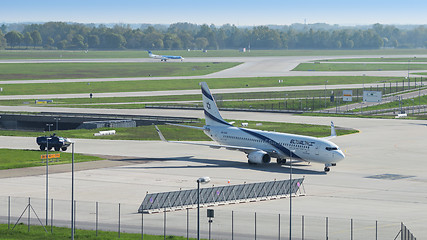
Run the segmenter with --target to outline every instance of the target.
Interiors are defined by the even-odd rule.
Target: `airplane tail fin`
[[[335,138],[337,136],[336,133],[335,127],[333,122],[331,120],[331,135],[327,137],[322,138],[328,140]]]
[[[150,57],[153,55],[151,51],[149,50],[147,51]]]
[[[331,120],[331,137],[336,137],[337,136],[336,133],[334,124]]]
[[[206,82],[200,82],[199,84],[201,87],[204,110],[205,120],[206,125],[217,126],[231,125],[222,118],[219,112],[218,108]]]

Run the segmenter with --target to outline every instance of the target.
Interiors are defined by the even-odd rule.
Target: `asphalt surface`
[[[345,151],[346,159],[335,167],[327,174],[322,173],[323,166],[318,164],[295,164],[293,172],[295,178],[305,176],[305,184],[306,196],[296,198],[294,202],[294,214],[317,217],[327,216],[333,219],[349,219],[405,222],[418,237],[427,235],[424,225],[425,214],[427,210],[426,189],[427,174],[424,170],[427,166],[424,157],[427,153],[425,146],[427,127],[425,122],[408,120],[333,118],[306,117],[283,114],[224,112],[223,117],[233,119],[264,120],[321,124],[327,125],[331,119],[338,127],[350,127],[359,129],[362,133],[338,137],[333,140]],[[154,141],[129,141],[89,140],[77,139],[76,144],[76,152],[83,153],[122,156],[133,161],[139,160],[148,162],[90,170],[76,172],[76,199],[80,201],[93,201],[119,202],[137,207],[142,200],[146,192],[161,192],[195,188],[195,179],[201,176],[210,176],[215,186],[226,185],[229,180],[233,183],[268,181],[276,179],[287,179],[289,175],[289,167],[272,164],[264,166],[251,166],[246,163],[246,157],[239,152],[220,150]],[[44,193],[44,175],[6,178],[0,179],[0,195],[5,196],[33,197],[43,199]],[[285,215],[288,210],[289,199],[281,199],[272,201],[216,207],[222,210],[228,209],[246,213],[255,212],[270,214],[280,212]],[[69,173],[51,174],[50,196],[55,199],[69,199]],[[0,137],[0,148],[23,148],[38,149],[32,138]],[[187,116],[198,116],[200,111],[182,111]],[[157,114],[173,115],[171,110]],[[394,174],[397,178],[390,178],[390,174]]]
[[[399,231],[400,222],[404,222],[419,240],[426,236],[425,213],[427,209],[427,169],[426,155],[427,125],[425,121],[394,119],[372,119],[309,117],[285,114],[237,112],[223,112],[223,117],[229,119],[306,123],[329,125],[331,120],[338,126],[359,129],[361,133],[337,137],[333,141],[344,150],[347,157],[327,174],[323,173],[323,166],[319,164],[296,163],[293,167],[294,178],[305,177],[304,186],[306,195],[294,198],[292,202],[295,217],[303,215],[314,223],[307,223],[306,230],[314,232],[310,235],[314,239],[324,235],[324,218],[329,216],[331,229],[341,223],[349,223],[352,218],[359,224],[356,232],[364,239],[371,235],[377,219],[385,227],[380,239],[393,239]],[[196,179],[202,176],[209,176],[215,186],[248,182],[270,181],[289,178],[289,166],[280,166],[273,164],[258,166],[248,165],[244,153],[153,141],[121,141],[76,139],[76,152],[81,153],[124,157],[116,160],[99,162],[99,168],[81,168],[76,173],[76,200],[82,202],[78,219],[82,223],[93,222],[93,202],[124,203],[123,222],[130,224],[140,221],[140,217],[135,213],[147,192],[175,191],[181,189],[192,189],[196,187]],[[238,215],[240,240],[247,238],[253,224],[252,216],[255,211],[262,221],[259,232],[263,239],[274,239],[277,228],[273,219],[280,213],[287,219],[289,210],[289,198],[213,207],[217,213],[214,227],[225,231],[230,228],[228,219],[232,210]],[[25,198],[30,197],[37,199],[34,204],[42,213],[45,190],[45,177],[42,169],[25,169],[20,173],[0,178],[0,196],[11,196],[25,203]],[[170,116],[202,117],[202,111],[141,109],[106,110],[102,109],[80,109],[32,107],[31,111],[80,112]],[[70,197],[70,173],[65,170],[53,171],[50,175],[49,197],[59,201],[58,206],[68,205]],[[0,137],[0,148],[37,149],[34,138]],[[170,233],[183,232],[185,228],[185,210],[168,213]],[[147,226],[148,231],[162,231],[162,214],[150,214],[151,221]],[[349,233],[349,224],[333,229],[335,236],[329,239],[345,238]],[[116,220],[110,216],[115,214],[112,203],[108,209],[103,211],[105,218],[112,218],[111,222],[104,220],[114,228]],[[57,218],[66,222],[68,208],[54,212]],[[15,111],[25,111],[26,107],[1,107],[0,110]],[[202,233],[206,234],[207,225],[204,220]],[[6,206],[6,198],[1,198],[0,205]],[[118,162],[110,166],[107,162]],[[15,209],[15,216],[21,213]],[[266,65],[276,63],[272,61]]]

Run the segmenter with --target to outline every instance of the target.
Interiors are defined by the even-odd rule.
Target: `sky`
[[[196,0],[65,0],[0,0],[0,23],[39,22],[57,21],[87,23],[131,23],[169,24],[179,22],[187,22],[197,24],[213,24],[220,26],[227,23],[239,26],[276,25],[289,25],[295,23],[319,23],[336,24],[344,26],[367,25],[376,23],[400,25],[413,24],[418,25],[427,24],[427,0],[421,0],[327,0],[247,0],[243,1],[237,0],[216,0],[212,1]]]

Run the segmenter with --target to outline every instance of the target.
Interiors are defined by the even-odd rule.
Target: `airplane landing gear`
[[[325,170],[325,172],[329,172],[330,170],[330,168],[328,167],[332,166],[336,166],[336,163],[327,163],[329,164],[325,164],[324,172]]]
[[[277,158],[277,163],[278,165],[282,165],[286,164],[286,159]]]

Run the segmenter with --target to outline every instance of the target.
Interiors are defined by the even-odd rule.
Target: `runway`
[[[293,202],[293,214],[311,216],[320,219],[327,217],[340,220],[357,219],[367,221],[381,221],[404,222],[419,239],[427,235],[425,224],[425,212],[427,212],[427,163],[425,159],[427,152],[425,145],[427,138],[427,123],[423,121],[395,119],[369,119],[318,117],[309,117],[297,115],[268,113],[228,112],[222,112],[224,119],[236,119],[262,121],[305,123],[329,125],[331,120],[338,126],[359,129],[361,133],[338,137],[332,140],[345,151],[346,158],[327,174],[323,173],[323,166],[319,164],[295,164],[293,172],[295,178],[305,177],[304,185],[306,196],[296,198]],[[226,185],[229,180],[232,184],[289,179],[289,167],[272,164],[260,166],[252,166],[247,164],[246,156],[239,152],[165,143],[158,141],[123,141],[76,139],[76,153],[118,156],[125,158],[111,162],[100,162],[100,169],[88,168],[76,172],[76,200],[88,202],[101,201],[111,203],[121,203],[131,206],[125,217],[132,217],[147,192],[175,191],[181,189],[192,189],[196,187],[196,179],[202,176],[209,176],[215,186]],[[324,57],[289,57],[287,63],[279,63],[278,58],[263,59],[264,65],[257,67],[255,58],[233,69],[226,70],[206,77],[259,76],[271,76],[293,74],[289,69],[298,62],[313,59],[324,59]],[[90,109],[2,106],[0,111],[14,111],[103,113],[107,111],[112,114],[203,117],[203,111],[142,109]],[[44,198],[44,186],[45,175],[40,173],[0,178],[0,196]],[[234,211],[245,214],[256,212],[264,214],[288,214],[289,199],[276,200],[214,207],[218,212]],[[70,174],[66,169],[50,174],[50,197],[55,199],[70,200]],[[8,137],[2,136],[0,140],[0,148],[37,149],[34,138]],[[248,89],[213,89],[212,93],[244,91]],[[287,90],[294,89],[325,88],[324,85],[282,88]],[[177,94],[200,94],[200,90],[173,91]],[[168,91],[146,93],[148,97],[157,94],[172,94]],[[278,88],[262,88],[262,91],[277,91]],[[125,96],[143,93],[119,93]],[[300,74],[323,74],[316,72],[304,72]],[[383,74],[386,72],[369,72],[373,74]],[[69,97],[86,97],[76,94]],[[0,175],[5,174],[4,169]],[[327,74],[339,74],[335,72]]]
[[[427,236],[427,231],[424,227],[425,214],[427,210],[426,189],[427,174],[424,170],[427,166],[424,157],[427,153],[425,146],[427,127],[424,121],[398,120],[307,117],[283,114],[224,112],[224,117],[230,119],[264,120],[321,124],[327,125],[332,119],[336,126],[358,128],[362,133],[338,137],[334,141],[345,151],[346,159],[325,175],[322,170],[323,166],[318,164],[295,164],[293,173],[298,177],[305,177],[305,188],[307,196],[296,198],[294,205],[294,214],[299,215],[338,218],[372,220],[404,221],[416,236]],[[215,186],[225,185],[229,179],[233,183],[268,181],[276,179],[287,179],[289,175],[289,167],[272,164],[264,166],[249,166],[243,153],[238,152],[166,143],[157,141],[121,141],[76,139],[76,152],[82,153],[120,156],[129,157],[131,164],[106,168],[80,171],[76,173],[76,199],[80,201],[97,201],[101,199],[135,205],[140,204],[146,192],[170,191],[195,188],[195,179],[201,176],[210,176]],[[0,179],[0,195],[43,198],[44,194],[43,175]],[[222,210],[231,209],[241,212],[284,213],[288,211],[288,199],[251,203],[249,208],[246,204],[218,207]],[[51,174],[50,194],[53,199],[69,199],[69,173]],[[0,137],[0,148],[38,148],[31,138]],[[195,116],[200,114],[194,111],[184,111],[185,116]],[[401,177],[394,180],[387,177],[389,173]],[[147,161],[139,163],[137,159]]]

